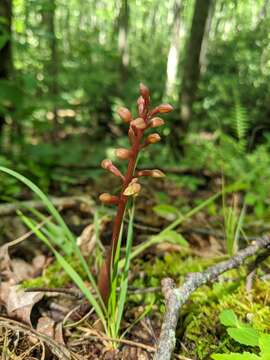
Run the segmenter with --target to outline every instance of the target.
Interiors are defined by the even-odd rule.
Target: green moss
[[[188,273],[193,272],[199,272],[212,265],[216,263],[219,259],[202,258],[194,257],[189,254],[188,250],[186,250],[185,253],[169,253],[164,255],[164,257],[155,259],[153,263],[149,262],[145,264],[144,269],[145,273],[150,277],[154,277],[158,279],[162,278],[165,276],[171,276],[179,280]]]
[[[249,349],[237,343],[228,336],[225,328],[220,324],[219,315],[223,309],[233,309],[236,314],[242,321],[249,322],[258,330],[269,331],[270,327],[270,283],[259,280],[254,281],[251,300],[246,291],[245,283],[246,279],[246,267],[225,272],[220,281],[210,286],[200,287],[191,297],[187,304],[182,308],[176,339],[176,351],[190,358],[203,360],[210,359],[210,354],[216,352],[241,352]],[[135,288],[144,288],[154,286],[160,286],[161,279],[168,276],[174,278],[178,285],[182,283],[187,273],[194,272],[199,272],[220,261],[222,258],[203,258],[192,256],[188,250],[182,253],[167,253],[162,257],[157,257],[149,261],[137,260],[132,264],[132,272],[142,275],[137,277],[132,284]],[[38,278],[23,282],[24,287],[63,287],[70,283],[70,279],[58,263],[54,262]],[[161,293],[152,293],[129,296],[128,304],[133,307],[133,302],[146,304],[155,301],[158,310],[155,314],[161,317],[164,311],[164,302]],[[84,279],[85,275],[78,261],[70,257],[69,262]]]
[[[237,315],[242,321],[251,323],[254,328],[264,331],[269,331],[270,327],[270,284],[259,280],[254,281],[252,293],[252,301],[248,296],[245,285],[246,279],[246,267],[229,271],[222,276],[220,281],[210,286],[204,286],[198,289],[191,297],[189,301],[182,310],[177,332],[176,345],[176,350],[181,354],[193,359],[210,359],[210,354],[217,352],[237,352],[248,351],[248,348],[239,344],[228,336],[225,328],[220,324],[219,315],[223,309],[233,309]],[[138,278],[132,283],[136,287],[141,287],[160,286],[161,279],[168,276],[174,278],[178,284],[183,283],[186,274],[192,272],[199,272],[222,260],[221,258],[206,258],[194,257],[187,251],[184,253],[167,253],[162,257],[156,258],[151,261],[144,263],[137,263],[137,267],[141,267],[141,271],[136,270],[136,272],[144,274],[144,277]],[[154,293],[150,293],[145,296],[141,295],[131,296],[133,301],[146,303],[155,300],[160,313],[164,312],[163,298],[160,294]]]
[[[258,280],[254,282],[253,289],[253,297],[251,301],[246,291],[244,279],[240,281],[217,283],[211,287],[204,286],[196,291],[191,298],[191,303],[185,307],[182,320],[183,322],[184,332],[180,334],[182,343],[189,351],[183,351],[182,354],[201,359],[209,359],[212,352],[241,352],[248,349],[232,340],[227,334],[226,329],[220,325],[219,315],[223,309],[233,309],[239,318],[244,322],[248,322],[255,328],[264,331],[269,331],[270,327],[270,284]],[[236,274],[236,269],[228,274]],[[241,269],[240,273],[245,270]]]
[[[24,281],[21,285],[26,288],[37,287],[42,287],[55,288],[64,287],[70,283],[70,278],[66,272],[62,268],[60,264],[56,261],[55,261],[50,265],[43,271],[42,275],[36,278]],[[79,274],[83,279],[86,279],[85,274],[82,267],[77,259],[73,257],[70,257],[66,259],[69,263]]]

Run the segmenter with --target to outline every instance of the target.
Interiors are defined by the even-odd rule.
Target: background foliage
[[[125,146],[124,127],[115,115],[116,106],[123,104],[130,106],[137,93],[138,84],[141,80],[151,88],[153,102],[168,101],[173,103],[176,110],[163,130],[165,146],[161,146],[144,160],[152,164],[158,162],[160,167],[174,166],[185,169],[223,174],[230,180],[241,180],[249,191],[248,202],[261,214],[267,206],[269,157],[269,115],[270,36],[268,30],[270,23],[269,4],[267,0],[248,1],[220,0],[204,1],[173,0],[162,2],[155,0],[110,1],[76,0],[13,0],[12,5],[12,23],[10,31],[3,26],[0,37],[0,49],[4,49],[7,42],[11,41],[12,47],[11,56],[3,52],[9,63],[9,71],[0,78],[1,154],[1,164],[14,167],[34,180],[45,190],[56,187],[55,182],[61,183],[60,190],[64,191],[79,180],[100,175],[96,168],[104,155],[113,157],[111,145],[113,141]],[[192,104],[192,116],[186,125],[181,116],[186,65],[190,61],[198,67],[200,75],[196,85],[196,96]],[[1,196],[20,195],[20,187],[11,180],[0,178]],[[207,6],[204,29],[193,28],[193,20],[198,6]],[[199,45],[199,64],[195,64],[188,49],[198,47],[192,38],[192,29],[198,34],[203,30],[202,41]],[[7,19],[6,13],[1,9],[1,24],[5,24]],[[174,79],[169,79],[169,73],[175,71]],[[187,183],[194,184],[184,179],[183,186]],[[195,188],[201,183],[194,181]]]

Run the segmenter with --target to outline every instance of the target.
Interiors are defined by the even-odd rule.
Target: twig
[[[25,288],[25,292],[41,292],[56,293],[54,294],[60,293],[65,295],[74,297],[80,299],[84,298],[83,297],[83,295],[81,291],[76,288],[51,288],[35,287]]]
[[[175,290],[173,280],[167,278],[162,280],[162,291],[164,295],[166,304],[166,309],[159,339],[157,351],[154,360],[170,360],[175,346],[175,332],[179,316],[179,312],[192,293],[203,284],[215,281],[221,274],[231,269],[239,267],[244,262],[246,258],[255,254],[259,249],[264,248],[270,245],[270,236],[264,236],[256,241],[251,245],[244,249],[227,261],[224,261],[217,264],[200,273],[191,273],[181,287]]]
[[[194,233],[202,235],[211,235],[215,237],[220,239],[224,239],[225,237],[224,232],[218,230],[212,229],[198,228],[194,228],[187,228],[182,230],[183,235],[184,234],[187,234]],[[239,240],[250,241],[256,241],[258,238],[258,236],[241,236],[240,235]]]
[[[0,268],[0,272],[5,266],[7,271],[12,271],[12,268],[9,255],[9,248],[15,246],[19,244],[34,234],[34,230],[31,230],[14,240],[7,243],[0,247],[0,264],[2,265]],[[51,216],[50,216],[46,218],[43,221],[37,225],[36,229],[38,229],[42,228],[45,223],[49,220],[50,220]],[[0,280],[1,282],[1,277]]]
[[[14,214],[18,209],[32,208],[40,210],[45,208],[46,206],[43,201],[35,200],[30,200],[28,201],[21,201],[13,203],[3,204],[0,205],[0,216],[5,216]],[[71,196],[69,197],[63,197],[59,198],[55,197],[50,198],[50,199],[54,206],[66,209],[67,208],[71,208],[81,203],[85,203],[88,205],[93,206],[93,202],[90,197],[80,196]]]
[[[133,295],[138,294],[156,293],[159,293],[161,290],[161,288],[159,287],[140,288],[128,287],[128,293]],[[121,289],[116,289],[119,290]]]
[[[252,301],[253,296],[252,295],[252,289],[254,280],[256,276],[257,269],[252,270],[247,276],[246,281],[246,288],[247,296],[250,302],[251,301]]]
[[[32,336],[47,344],[54,355],[55,354],[59,359],[64,360],[71,360],[71,355],[69,351],[63,346],[55,341],[51,338],[44,334],[38,332],[22,323],[7,318],[1,317],[0,318],[0,328],[2,327],[10,329],[14,331],[19,331],[31,336]]]
[[[80,340],[76,340],[70,343],[69,342],[69,347],[72,347],[77,346],[83,344],[87,344],[89,343],[89,339],[96,339],[100,340],[116,342],[128,345],[129,346],[141,348],[149,352],[155,352],[156,348],[153,346],[148,345],[130,340],[128,340],[120,338],[112,338],[98,332],[94,330],[88,329],[86,330],[87,334],[82,337],[84,338]],[[193,360],[182,355],[174,354],[175,358],[179,359],[180,360]],[[79,328],[79,329],[84,331],[86,329],[84,328]]]
[[[266,250],[256,256],[255,260],[252,262],[248,268],[248,274],[246,280],[246,289],[248,296],[249,300],[252,301],[252,289],[254,280],[256,276],[257,270],[257,269],[260,265],[262,263],[270,256],[270,250],[268,249],[266,249]]]
[[[75,341],[68,345],[73,346],[75,346],[84,343],[87,339],[91,338],[103,340],[111,342],[116,342],[124,344],[141,348],[150,352],[154,352],[155,351],[155,347],[141,343],[136,342],[131,340],[128,340],[120,338],[113,338],[105,335],[94,330],[83,328],[85,327],[78,327],[79,330],[86,331],[86,335],[84,335],[82,340]]]
[[[80,300],[84,299],[84,295],[79,289],[75,288],[56,288],[36,287],[25,288],[25,292],[35,292],[54,293],[56,294],[60,293],[67,296],[71,296],[76,298]],[[128,290],[129,294],[134,294],[132,295],[139,294],[152,293],[156,293],[160,292],[161,288],[159,287],[140,288],[128,287]],[[116,291],[120,292],[120,288],[119,286],[116,290]]]
[[[3,245],[0,249],[0,257],[1,255],[1,250],[4,251],[5,251],[9,248],[13,246],[17,245],[25,240],[35,233],[35,231],[34,230],[30,230],[21,236],[17,238],[16,239],[11,241],[6,244]],[[38,230],[43,227],[44,224],[52,218],[52,216],[49,216],[46,218],[36,226],[36,230]]]

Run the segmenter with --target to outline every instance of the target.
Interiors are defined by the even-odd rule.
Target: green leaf
[[[74,236],[69,229],[66,224],[62,217],[45,193],[36,185],[30,180],[17,172],[3,166],[0,166],[0,171],[10,175],[18,180],[24,184],[34,192],[41,200],[45,205],[47,209],[55,220],[63,230],[63,232],[67,238],[70,242],[73,248],[75,253],[79,259],[98,297],[100,303],[103,308],[103,311],[106,311],[106,309],[100,294],[95,280],[93,276],[90,271],[89,267],[86,261],[82,255],[80,250],[77,244]]]
[[[2,34],[4,35],[0,35],[0,49],[2,49],[5,45],[9,39],[9,38],[8,34]]]
[[[217,354],[211,355],[212,359],[217,360],[260,360],[260,356],[259,358],[257,355],[246,352],[245,352],[241,354],[236,353],[224,354]]]
[[[47,245],[53,253],[57,260],[64,270],[86,297],[86,298],[93,307],[95,309],[96,313],[102,322],[106,329],[106,319],[105,314],[102,308],[102,304],[100,305],[94,296],[86,286],[83,280],[77,272],[53,246],[45,235],[38,229],[36,224],[29,218],[22,214],[21,217],[26,225],[35,233],[37,237]]]
[[[259,342],[258,343],[259,337],[259,332],[254,329],[250,327],[242,327],[238,328],[228,328],[227,331],[228,333],[233,339],[241,344],[249,346],[258,346]]]
[[[173,230],[167,230],[169,231],[162,232],[159,237],[159,240],[164,241],[168,241],[172,243],[180,245],[186,247],[189,245],[186,239],[179,233]]]
[[[262,356],[263,360],[269,360],[270,358],[270,335],[268,334],[261,334],[259,337],[259,346],[261,351],[260,354]]]
[[[233,310],[229,309],[227,310],[225,310],[220,313],[219,318],[222,325],[230,327],[238,327],[239,325],[238,319]]]
[[[160,204],[153,207],[153,211],[159,216],[165,218],[165,219],[170,221],[174,220],[179,216],[179,212],[177,208],[171,205],[164,204]]]
[[[124,307],[126,300],[128,289],[128,278],[130,262],[131,253],[133,237],[133,227],[134,219],[135,205],[133,204],[130,214],[129,220],[126,246],[125,263],[121,278],[120,279],[120,291],[118,299],[118,303],[116,327],[116,334],[118,335],[122,319]]]

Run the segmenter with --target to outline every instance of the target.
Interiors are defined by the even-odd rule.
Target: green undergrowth
[[[203,286],[196,291],[182,310],[177,332],[176,348],[178,353],[193,359],[210,359],[211,354],[217,352],[226,353],[231,352],[254,351],[254,349],[249,348],[236,342],[228,336],[225,328],[220,324],[219,315],[223,309],[233,309],[239,319],[248,323],[256,329],[266,332],[270,332],[270,282],[261,280],[257,278],[254,282],[251,293],[248,294],[246,288],[246,265],[238,269],[234,269],[225,273],[220,277],[220,281],[210,286]],[[161,257],[149,262],[144,265],[145,276],[143,285],[141,280],[135,280],[136,286],[159,286],[161,279],[167,276],[174,278],[178,285],[183,283],[186,273],[202,271],[220,261],[224,260],[224,257],[202,258],[194,256],[188,254],[188,249],[183,253],[168,253]],[[151,293],[146,296],[146,300],[150,301],[154,298],[159,306],[160,312],[164,311],[163,301],[160,295]],[[259,270],[258,275],[264,275]]]
[[[202,360],[209,359],[212,353],[221,353],[255,351],[246,346],[239,344],[229,337],[225,328],[220,324],[219,315],[224,309],[232,309],[241,321],[248,323],[256,329],[266,332],[270,332],[270,282],[261,280],[257,277],[254,281],[251,293],[247,294],[246,285],[246,265],[238,269],[234,269],[223,274],[218,282],[210,286],[203,286],[196,291],[182,310],[177,332],[176,352],[189,358]],[[198,257],[191,254],[187,248],[180,253],[176,252],[168,253],[148,259],[136,259],[133,263],[133,273],[139,274],[132,281],[130,285],[134,288],[143,288],[160,286],[161,279],[168,276],[174,278],[178,286],[184,281],[185,276],[189,273],[202,271],[220,261],[226,257]],[[66,287],[71,281],[58,264],[55,262],[45,269],[41,277],[23,282],[23,287]],[[164,309],[163,298],[159,291],[143,294],[129,295],[129,308],[134,304],[147,304],[155,302],[157,310],[161,319]],[[73,258],[67,259],[83,278],[83,271]],[[264,275],[260,270],[257,275]]]
[[[60,264],[56,260],[45,269],[43,271],[41,276],[31,279],[24,281],[21,285],[25,288],[39,287],[44,288],[42,287],[53,288],[60,288],[65,287],[71,283],[70,277],[63,269]],[[76,258],[70,256],[66,259],[70,265],[76,270],[83,280],[86,280],[86,275],[80,263]]]
[[[251,293],[252,297],[247,293],[245,279],[244,275],[239,281],[233,279],[245,274],[245,269],[240,269],[239,273],[235,270],[226,273],[227,278],[231,277],[231,281],[225,281],[217,283],[212,286],[203,286],[195,292],[186,306],[182,314],[180,326],[183,330],[178,332],[180,337],[182,346],[178,344],[181,349],[181,354],[192,356],[199,359],[210,359],[210,354],[216,352],[240,352],[249,350],[246,346],[240,345],[229,337],[224,327],[220,325],[219,314],[226,309],[232,309],[243,322],[246,322],[256,329],[261,330],[266,332],[270,330],[270,283],[255,279]]]

